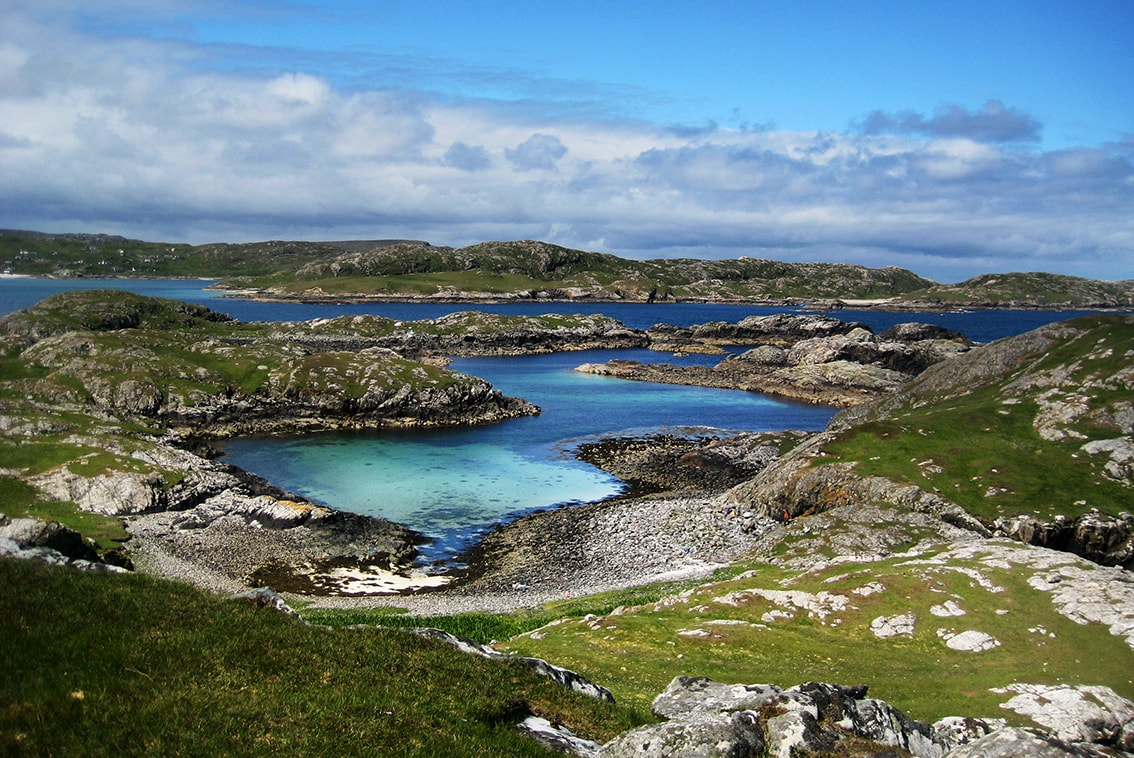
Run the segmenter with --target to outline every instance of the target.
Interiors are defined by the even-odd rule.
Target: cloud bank
[[[976,110],[948,103],[931,114],[870,112],[842,133],[792,132],[772,129],[684,128],[601,114],[593,102],[469,99],[413,88],[342,86],[309,68],[218,66],[224,55],[207,46],[135,37],[106,39],[69,28],[52,27],[9,9],[0,56],[0,225],[46,231],[97,231],[173,241],[406,237],[459,246],[488,239],[534,238],[631,257],[750,255],[788,260],[838,260],[874,266],[900,265],[944,282],[990,271],[1041,270],[1104,278],[1134,278],[1134,138],[1108,145],[1045,152],[1036,146],[1043,127],[1037,118],[992,99]]]

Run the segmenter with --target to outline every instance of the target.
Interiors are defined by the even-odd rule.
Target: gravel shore
[[[430,615],[472,611],[506,611],[535,606],[550,601],[660,581],[702,577],[753,549],[763,532],[747,527],[712,494],[670,495],[624,498],[534,513],[504,526],[488,536],[470,557],[470,575],[450,588],[407,595],[357,598],[338,596],[304,598],[316,607],[357,607],[390,606],[406,608],[414,614]]]
[[[534,513],[499,528],[483,540],[468,558],[469,569],[448,587],[396,594],[295,594],[281,590],[286,599],[312,607],[400,607],[414,614],[431,615],[474,611],[500,612],[536,606],[549,601],[660,581],[703,577],[752,549],[771,525],[743,521],[713,493],[691,492],[616,499]],[[249,578],[265,565],[286,555],[290,562],[321,570],[314,546],[302,530],[257,528],[238,518],[222,518],[203,528],[183,531],[172,526],[177,514],[159,513],[131,518],[132,557],[139,571],[181,579],[216,592],[238,592],[248,588]],[[372,591],[384,581],[391,590],[405,578],[372,565],[366,584]]]

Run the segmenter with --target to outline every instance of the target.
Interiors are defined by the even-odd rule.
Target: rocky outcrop
[[[653,713],[666,721],[629,731],[602,746],[596,753],[603,758],[645,758],[669,756],[767,756],[790,757],[838,755],[850,758],[887,755],[911,755],[920,758],[966,758],[978,756],[1114,756],[1132,749],[1131,730],[1134,704],[1104,688],[1023,688],[1038,701],[1063,702],[1066,706],[1044,711],[1055,733],[1005,727],[1005,721],[947,717],[931,725],[912,719],[884,701],[866,697],[867,687],[812,682],[786,689],[771,685],[722,684],[703,678],[678,676],[653,702]]]
[[[421,321],[395,322],[375,316],[359,316],[276,324],[269,327],[266,338],[298,346],[309,352],[358,351],[370,349],[389,349],[404,357],[443,356],[522,355],[595,349],[621,349],[645,347],[650,343],[646,333],[628,327],[616,320],[599,314],[587,315],[507,316],[468,311],[463,311]]]
[[[1032,515],[1023,514],[998,518],[994,525],[998,533],[1029,544],[1070,552],[1102,565],[1134,568],[1134,515],[1124,512],[1116,516],[1108,516],[1093,510],[1073,518],[1058,516],[1050,521],[1044,521]]]
[[[21,548],[51,550],[67,559],[94,562],[100,561],[97,551],[74,530],[55,522],[34,518],[8,518],[0,513],[0,539],[8,540]]]
[[[678,327],[667,324],[657,324],[646,331],[656,350],[681,350],[683,346],[702,344],[735,346],[752,345],[771,345],[790,346],[805,339],[824,338],[847,334],[857,329],[866,329],[865,323],[847,322],[829,316],[784,313],[767,316],[749,316],[737,323],[714,322],[686,327]]]
[[[85,570],[119,572],[127,570],[129,563],[124,561],[109,562],[103,559],[91,543],[86,542],[79,533],[58,523],[35,518],[8,518],[0,513],[0,557],[11,557]]]
[[[604,745],[598,754],[604,758],[640,758],[678,755],[735,756],[875,755],[894,748],[925,758],[940,758],[946,754],[953,731],[936,732],[932,726],[913,720],[882,701],[866,698],[866,686],[848,687],[823,683],[809,683],[786,689],[771,685],[726,685],[702,678],[678,677],[653,701],[653,712],[667,721],[633,730]],[[974,721],[969,726],[970,732],[984,734],[992,731],[993,725]]]
[[[997,692],[1014,693],[1003,707],[1031,719],[1050,731],[1057,738],[1068,742],[1106,745],[1128,753],[1134,751],[1134,703],[1118,695],[1109,687],[1096,686],[1042,685],[1017,683]]]
[[[718,492],[749,479],[779,457],[782,445],[798,443],[801,433],[786,432],[778,434],[745,434],[721,439],[714,437],[681,437],[670,435],[657,435],[642,437],[614,437],[581,444],[574,451],[577,457],[618,477],[628,485],[632,494],[694,489],[709,492]]]
[[[948,758],[1051,758],[1113,758],[1117,753],[1087,745],[1070,743],[1048,734],[1032,729],[1006,727],[959,747],[948,754]]]
[[[1134,415],[1126,390],[1134,387],[1134,377],[1129,366],[1129,317],[1101,316],[1053,325],[975,349],[927,368],[917,378],[872,401],[841,410],[824,431],[734,489],[727,496],[738,505],[783,521],[836,508],[886,503],[937,517],[980,535],[1001,534],[1032,544],[1068,551],[1105,565],[1131,566],[1134,553],[1134,521],[1128,512],[1108,513],[1088,506],[1115,501],[1113,489],[1133,486],[1128,462]],[[986,499],[995,497],[997,516],[971,505],[971,500],[949,495],[998,472],[998,459],[1023,446],[1035,450],[1036,465],[1089,468],[1082,494],[1065,493],[1051,503],[1017,494],[1012,486],[981,486]],[[893,475],[864,475],[870,446],[872,422],[881,425],[880,438],[901,434],[919,469],[912,473],[902,469],[905,460],[890,464]],[[987,475],[949,471],[954,454],[978,449],[989,462]],[[1018,416],[1035,431],[1031,442],[1028,431],[1013,435],[997,434],[997,418]],[[836,449],[848,438],[856,451],[838,462],[829,462],[827,449]],[[779,366],[791,351],[761,347],[762,361]],[[981,518],[968,515],[957,503],[966,502]],[[1039,515],[1031,510],[1064,511],[1066,515]],[[1070,443],[1064,452],[1044,443]],[[927,441],[920,455],[915,433]],[[850,347],[846,343],[826,346],[839,352]],[[898,420],[916,416],[916,424]],[[985,419],[977,426],[965,419]]]
[[[849,323],[825,316],[781,314],[767,317],[749,317],[734,325],[720,322],[684,329],[666,326],[649,330],[654,348],[675,352],[704,352],[704,346],[729,345],[759,345],[741,354],[729,356],[713,367],[652,364],[621,360],[578,366],[579,371],[636,380],[735,389],[777,395],[803,401],[849,407],[894,391],[928,367],[968,350],[969,342],[953,332],[922,324],[900,325],[888,331],[889,340],[879,339],[861,324]]]
[[[136,567],[148,573],[176,577],[212,591],[235,592],[245,587],[268,586],[279,591],[305,595],[344,594],[385,594],[436,584],[431,577],[420,576],[412,564],[423,536],[402,526],[380,519],[267,496],[253,497],[230,489],[189,510],[181,512],[162,511],[129,517],[126,522],[132,538],[127,545]]]

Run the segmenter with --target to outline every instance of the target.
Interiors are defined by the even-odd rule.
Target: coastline
[[[804,298],[724,298],[688,297],[647,300],[592,296],[560,297],[549,296],[527,297],[522,295],[482,297],[451,295],[436,295],[428,296],[353,294],[319,296],[310,294],[286,295],[255,290],[235,290],[205,288],[221,293],[217,299],[237,299],[263,303],[293,303],[307,305],[413,304],[496,305],[527,303],[556,303],[640,305],[717,305],[763,307],[798,307],[809,311],[870,310],[899,313],[959,313],[975,311],[1061,311],[1074,310],[1121,313],[1134,311],[1129,304],[1088,303],[994,302],[966,302],[950,303],[923,301],[905,301],[892,299],[823,301]]]

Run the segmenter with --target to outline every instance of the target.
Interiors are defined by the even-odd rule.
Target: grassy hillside
[[[1130,437],[1131,402],[1134,397],[1134,317],[1092,316],[1038,330],[1033,337],[1006,340],[927,373],[903,391],[869,411],[861,423],[853,423],[826,447],[823,463],[852,462],[860,476],[876,475],[934,490],[978,516],[990,520],[1021,512],[1045,518],[1076,515],[1093,507],[1112,515],[1131,509],[1131,473],[1111,455],[1090,444]]]
[[[129,276],[225,278],[224,285],[284,297],[321,298],[368,297],[409,298],[432,296],[459,298],[588,298],[638,301],[676,299],[713,300],[782,300],[892,299],[932,306],[1116,307],[1134,305],[1134,282],[1107,282],[1043,273],[988,274],[954,285],[941,285],[898,267],[871,268],[839,263],[792,263],[745,257],[719,260],[691,259],[632,260],[530,240],[483,242],[459,249],[406,240],[363,240],[316,242],[276,240],[250,243],[192,245],[141,241],[99,234],[53,234],[0,230],[0,272],[46,276],[125,277]]]
[[[1111,282],[1038,272],[1028,273],[987,274],[975,277],[954,285],[938,285],[906,294],[907,299],[947,304],[1012,306],[1016,303],[1050,307],[1073,307],[1131,305],[1134,301],[1134,281]]]
[[[516,731],[514,725],[531,713],[568,725],[577,733],[604,740],[642,721],[632,710],[579,695],[536,675],[523,665],[479,659],[402,632],[380,629],[333,630],[308,626],[276,612],[218,598],[178,584],[129,575],[90,574],[0,558],[0,684],[0,753],[7,755],[287,755],[522,756],[553,755]]]
[[[182,243],[150,242],[103,234],[48,234],[11,230],[0,230],[0,272],[30,275],[69,277],[194,277],[213,278],[242,275],[257,276],[301,266],[313,260],[337,256],[361,246],[367,249],[396,241],[388,240],[329,242],[274,241],[240,244],[215,243],[195,246]]]
[[[225,284],[266,290],[282,295],[399,296],[482,294],[639,300],[685,298],[722,299],[888,297],[933,284],[907,271],[895,268],[872,269],[844,264],[814,263],[797,264],[746,258],[727,260],[676,259],[636,261],[605,254],[574,250],[538,241],[488,242],[457,249],[417,245],[396,245],[311,263],[294,271],[282,271],[270,277],[233,280]]]
[[[915,718],[931,721],[949,715],[1012,717],[998,706],[1007,698],[991,690],[1015,682],[1104,684],[1129,697],[1134,696],[1134,654],[1126,641],[1098,623],[1081,625],[1059,613],[1049,594],[1027,583],[1034,571],[980,555],[963,556],[938,548],[923,553],[897,554],[883,561],[843,560],[805,573],[757,563],[735,578],[708,584],[649,603],[622,607],[609,614],[565,618],[497,646],[506,652],[546,657],[606,684],[620,702],[645,706],[676,675],[704,676],[729,683],[768,683],[786,686],[808,681],[869,684],[871,695],[896,705]],[[1000,645],[980,653],[949,648],[940,632],[977,630],[996,639]],[[912,613],[916,620],[911,634],[881,639],[871,630],[874,619]],[[941,618],[932,610],[950,600],[965,615]]]

